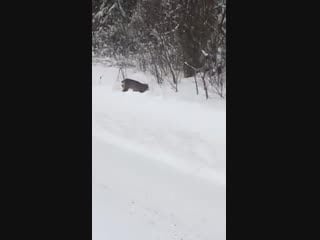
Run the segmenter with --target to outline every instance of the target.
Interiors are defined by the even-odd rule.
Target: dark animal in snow
[[[148,84],[141,83],[135,80],[129,79],[127,78],[121,81],[122,85],[122,91],[125,92],[129,90],[130,89],[134,91],[137,91],[142,93],[148,90],[149,88]]]

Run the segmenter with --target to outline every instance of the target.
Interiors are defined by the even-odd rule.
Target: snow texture
[[[93,240],[222,240],[226,238],[226,174],[225,170],[226,156],[226,122],[225,101],[215,97],[207,100],[202,96],[196,96],[192,79],[183,79],[179,87],[179,92],[175,93],[165,84],[162,88],[155,84],[150,75],[132,70],[127,70],[127,77],[149,84],[151,90],[144,93],[132,92],[121,92],[120,83],[119,69],[111,66],[106,63],[102,64],[94,63],[93,68],[92,98],[93,143]]]

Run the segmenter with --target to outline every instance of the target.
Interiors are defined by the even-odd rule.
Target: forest
[[[92,0],[92,51],[93,57],[106,57],[114,59],[121,69],[132,66],[142,71],[151,73],[155,81],[160,85],[166,81],[174,91],[178,92],[181,78],[187,78],[194,82],[195,92],[203,91],[207,100],[212,94],[216,94],[222,98],[226,98],[226,0]]]

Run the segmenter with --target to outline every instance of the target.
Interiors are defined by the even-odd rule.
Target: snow
[[[202,53],[206,58],[209,54],[203,50],[201,50]]]
[[[226,139],[226,124],[225,101],[215,96],[208,100],[202,95],[196,96],[192,79],[183,79],[180,84],[178,94],[171,90],[168,84],[160,87],[151,80],[152,76],[131,69],[127,70],[127,77],[141,81],[150,85],[150,90],[144,93],[130,92],[121,92],[119,69],[112,66],[109,61],[102,64],[94,63],[92,72],[93,82],[92,86],[93,104],[92,108],[93,136],[93,240],[149,240],[153,239],[166,240],[176,239],[181,240],[221,240],[226,238],[226,191],[225,187]]]

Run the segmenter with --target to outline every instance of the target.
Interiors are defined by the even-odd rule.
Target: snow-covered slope
[[[93,202],[93,240],[145,240],[158,239],[164,240],[179,239],[216,240],[225,239],[225,170],[226,156],[225,101],[218,98],[206,100],[203,96],[195,96],[193,83],[186,78],[181,84],[179,94],[175,93],[166,86],[160,88],[150,83],[151,76],[130,70],[127,73],[128,77],[149,83],[151,90],[142,94],[131,92],[121,93],[117,68],[94,64],[93,69]]]

